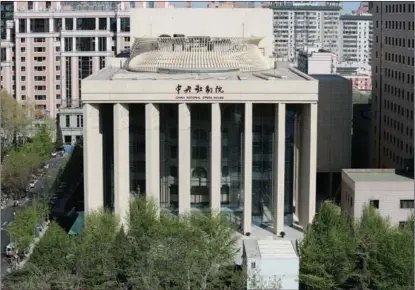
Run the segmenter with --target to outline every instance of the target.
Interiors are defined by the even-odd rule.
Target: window
[[[373,208],[379,209],[379,200],[370,200],[370,206],[375,207]]]
[[[28,2],[28,10],[33,10],[33,2],[29,1]]]
[[[61,95],[59,94],[57,94],[56,97],[56,99],[61,99]]]
[[[34,66],[34,70],[37,71],[45,71],[46,70],[46,66]]]
[[[51,1],[46,1],[46,9],[50,9],[51,7]]]
[[[34,38],[34,42],[37,43],[42,43],[46,42],[46,40],[43,36],[42,38]]]
[[[60,71],[60,66],[56,66],[56,71]]]
[[[73,30],[73,18],[65,18],[65,29],[68,30]]]
[[[126,42],[130,42],[130,37],[124,37],[124,41]]]
[[[42,62],[46,60],[46,57],[34,57],[34,61],[37,62]]]
[[[99,30],[106,30],[107,28],[107,19],[105,18],[99,18]]]
[[[35,85],[35,90],[42,90],[40,91],[45,90],[46,90],[46,86],[44,85]]]
[[[64,41],[64,51],[68,52],[73,51],[73,38],[65,38]]]
[[[255,262],[251,262],[251,269],[255,269],[256,267],[256,263]]]
[[[106,51],[107,49],[107,41],[106,37],[99,37],[98,40],[98,51]]]
[[[60,90],[60,85],[56,85],[56,90]]]
[[[77,115],[77,126],[78,128],[82,128],[83,126],[83,116],[81,115]]]
[[[56,75],[56,80],[60,80],[60,75]]]
[[[22,66],[21,69],[22,72],[25,72],[26,71],[25,66]],[[13,75],[13,77],[14,77],[14,76]]]
[[[68,114],[66,117],[66,127],[70,127],[70,117]]]
[[[21,43],[25,43],[25,38],[21,38]]]
[[[34,52],[45,52],[46,50],[46,48],[44,47],[34,47]]]
[[[46,76],[34,76],[34,80],[37,81],[46,81]]]
[[[22,95],[21,98],[22,100],[26,100],[26,95]]]
[[[26,90],[26,86],[21,86],[21,90],[24,91]]]
[[[32,18],[30,21],[30,27],[31,31],[29,32],[42,33],[48,33],[49,31],[49,19],[47,18]]]
[[[123,32],[129,32],[130,30],[130,18],[122,17],[120,20],[120,27],[121,25],[120,30]]]
[[[405,209],[413,209],[414,207],[414,200],[400,200],[400,208]]]
[[[105,56],[100,56],[99,59],[99,67],[100,69],[104,68],[106,64],[106,60]]]
[[[25,81],[26,79],[26,77],[25,76],[21,76],[21,81]]]
[[[77,18],[76,20],[76,24],[77,30],[95,30],[95,18]]]
[[[45,101],[46,99],[46,95],[35,95],[35,100],[41,101]]]
[[[60,56],[56,56],[56,59],[54,60],[59,61],[61,60],[61,57]]]
[[[170,176],[173,177],[177,177],[178,175],[178,171],[176,166],[171,166],[170,169]]]
[[[136,4],[135,1],[130,1],[130,8],[135,8],[136,7],[135,4]]]
[[[21,47],[21,52],[25,52],[25,47]]]

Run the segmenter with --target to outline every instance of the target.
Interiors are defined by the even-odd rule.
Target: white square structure
[[[299,258],[295,250],[292,242],[287,240],[244,240],[244,253],[243,260],[248,274],[247,289],[258,289],[258,285],[262,289],[273,289],[290,290],[299,289]],[[282,288],[275,288],[279,286]]]

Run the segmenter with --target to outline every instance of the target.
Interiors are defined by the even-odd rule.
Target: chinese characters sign
[[[178,84],[176,87],[176,92],[177,94],[176,99],[187,100],[222,100],[225,98],[221,95],[225,92],[221,86],[212,86],[208,85],[204,86],[198,85],[193,86],[187,85],[182,85]]]

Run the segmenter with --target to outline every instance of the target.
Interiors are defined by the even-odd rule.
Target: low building
[[[389,218],[392,224],[402,226],[406,223],[408,216],[414,211],[414,182],[413,175],[402,174],[394,169],[344,169],[342,173],[342,182],[341,205],[342,212],[352,217],[360,219],[365,204],[370,204],[379,210],[379,212],[384,218]]]
[[[321,49],[313,52],[309,51],[305,52],[305,51],[299,53],[298,56],[297,68],[301,71],[307,74],[332,74],[336,73],[337,59],[336,54],[329,51],[321,50]]]
[[[247,289],[259,289],[258,286],[262,289],[275,289],[288,290],[299,289],[299,284],[298,280],[299,274],[299,258],[292,242],[287,240],[245,240],[243,250],[243,266],[247,271],[248,274]]]
[[[83,133],[83,112],[82,108],[61,108],[59,115],[59,120],[62,136],[64,146],[74,146],[81,137]]]

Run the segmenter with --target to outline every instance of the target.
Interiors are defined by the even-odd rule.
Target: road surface
[[[47,171],[46,176],[37,182],[35,186],[31,191],[33,198],[40,197],[40,198],[44,197],[51,187],[63,162],[63,161],[67,159],[67,154],[65,154],[64,157],[58,157],[54,158],[49,161],[49,168]],[[1,210],[1,228],[8,230],[7,229],[9,224],[13,221],[14,217],[13,212],[18,211],[26,204],[30,204],[30,200],[25,200],[27,201],[18,207],[8,206]],[[10,236],[8,231],[2,230],[1,233],[1,255],[2,259],[1,264],[1,278],[3,278],[7,268],[8,268],[4,253],[5,253],[5,248],[10,242]]]

